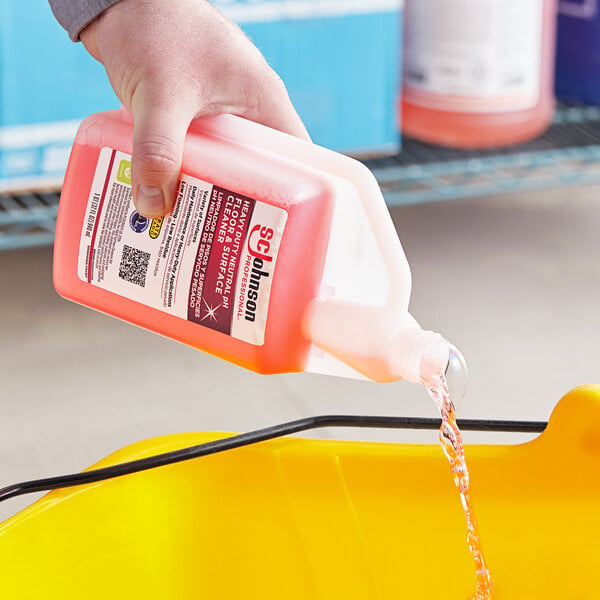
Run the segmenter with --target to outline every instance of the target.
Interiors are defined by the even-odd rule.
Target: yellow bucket
[[[87,486],[52,492],[0,526],[0,598],[121,599],[334,599],[466,599],[474,589],[474,570],[465,544],[465,523],[446,460],[438,446],[343,442],[284,438]],[[546,431],[532,442],[514,446],[469,446],[466,453],[471,473],[473,497],[485,552],[494,582],[495,599],[600,599],[600,385],[574,389],[557,404]],[[220,438],[213,432],[162,437],[128,446],[95,466],[105,466]]]

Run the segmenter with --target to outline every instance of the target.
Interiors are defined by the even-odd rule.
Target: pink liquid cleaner
[[[408,312],[411,283],[410,270],[377,182],[367,167],[351,158],[232,115],[222,115],[193,122],[186,139],[180,182],[173,210],[163,217],[151,220],[138,213],[133,203],[131,185],[132,119],[124,110],[95,114],[84,120],[76,136],[66,174],[59,208],[54,255],[54,284],[60,295],[263,374],[304,371],[364,377],[379,381],[403,379],[419,382],[421,361],[427,356],[443,370],[448,358],[448,345],[439,334],[423,330]]]
[[[404,84],[400,107],[403,134],[430,143],[452,147],[478,149],[518,144],[537,137],[550,125],[555,105],[553,90],[556,17],[557,0],[463,0],[456,2],[445,0],[407,0],[405,14],[405,49]]]
[[[475,566],[475,579],[476,589],[470,600],[490,600],[492,596],[492,585],[491,576],[485,562],[470,490],[470,479],[465,457],[464,446],[461,433],[457,424],[454,405],[451,399],[445,377],[438,375],[428,380],[425,384],[429,394],[434,401],[442,418],[439,438],[442,449],[449,462],[464,513],[467,527],[467,544]]]

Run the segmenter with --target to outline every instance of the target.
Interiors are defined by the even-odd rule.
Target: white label
[[[80,240],[78,274],[82,280],[130,299],[255,345],[263,345],[271,286],[280,243],[287,218],[285,210],[186,175],[182,175],[174,208],[165,218],[149,219],[138,214],[132,201],[130,172],[131,156],[109,148],[102,148],[93,181]]]
[[[449,111],[470,112],[501,112],[525,109],[536,105],[539,99],[542,36],[543,0],[414,0],[406,5],[406,45],[404,75],[404,99],[412,104]]]

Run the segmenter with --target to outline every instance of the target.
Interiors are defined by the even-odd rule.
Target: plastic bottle
[[[148,220],[137,213],[131,199],[130,162],[133,129],[129,115],[122,110],[88,116],[78,131],[68,166],[59,207],[54,256],[54,284],[62,296],[262,373],[310,371],[371,378],[380,381],[403,379],[418,382],[428,372],[444,371],[450,358],[450,347],[439,334],[422,330],[408,312],[411,278],[408,264],[375,178],[366,167],[353,159],[234,116],[222,115],[195,122],[187,135],[178,197],[173,212],[161,219]]]
[[[576,2],[563,0],[559,2],[556,59],[556,93],[559,98],[568,100],[600,105],[600,12],[597,0],[590,0],[583,2]]]
[[[407,0],[405,15],[406,44],[405,49],[404,82],[401,105],[403,134],[426,142],[453,147],[475,149],[517,144],[533,138],[542,133],[551,121],[554,105],[553,88],[556,0]]]

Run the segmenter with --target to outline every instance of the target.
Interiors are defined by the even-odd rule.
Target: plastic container
[[[95,114],[84,121],[76,137],[63,188],[58,215],[54,259],[54,283],[62,296],[263,373],[302,371],[363,375],[382,382],[401,378],[419,382],[422,364],[431,364],[443,371],[449,359],[449,346],[438,334],[423,331],[408,313],[411,279],[408,264],[375,178],[361,162],[229,114],[195,122],[186,139],[180,188],[174,210],[163,219],[148,220],[137,213],[131,199],[130,156],[132,144],[132,126],[127,113],[119,111]]]
[[[474,587],[472,562],[466,547],[464,517],[445,457],[438,445],[364,443],[285,438],[79,488],[52,492],[0,526],[0,558],[3,598],[143,598],[147,600],[171,598],[333,599],[468,598]],[[494,584],[494,597],[514,600],[600,598],[598,539],[600,535],[600,385],[572,390],[557,406],[543,435],[522,445],[467,446],[466,451],[482,541]],[[104,466],[222,437],[211,432],[163,437],[129,446],[96,465]]]
[[[459,2],[440,0],[407,0],[405,12],[405,33],[406,37],[402,109],[402,129],[404,134],[430,143],[461,148],[484,148],[516,144],[532,139],[543,132],[550,124],[554,106],[553,85],[556,14],[556,0],[470,0]]]
[[[580,2],[566,1],[559,1],[556,59],[556,94],[560,99],[583,102],[596,105],[600,104],[600,16],[597,0]]]

